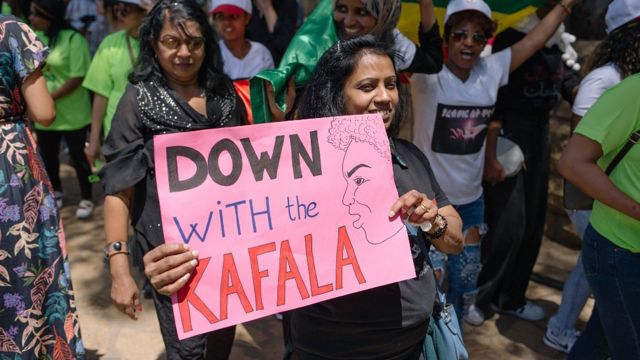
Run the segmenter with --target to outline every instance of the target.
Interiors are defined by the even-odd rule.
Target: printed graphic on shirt
[[[441,104],[439,103],[437,108],[435,124],[432,143],[432,150],[437,153],[442,153],[456,155],[465,155],[479,152],[482,147],[487,132],[488,124],[493,114],[494,110],[494,106],[460,106]]]

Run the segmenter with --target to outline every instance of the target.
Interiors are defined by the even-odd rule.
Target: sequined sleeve
[[[153,167],[152,155],[145,141],[145,128],[139,120],[139,113],[136,97],[137,89],[129,85],[120,101],[114,116],[111,129],[107,137],[103,150],[107,162],[102,170],[101,175],[106,195],[110,195],[133,187],[143,179]]]

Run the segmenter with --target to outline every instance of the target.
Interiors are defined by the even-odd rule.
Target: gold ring
[[[418,206],[420,207],[424,210],[425,214],[427,212],[429,212],[429,208],[423,204],[422,203]]]

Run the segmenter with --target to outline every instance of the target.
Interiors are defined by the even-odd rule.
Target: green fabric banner
[[[306,20],[290,43],[282,59],[278,68],[262,71],[250,80],[250,91],[254,123],[270,122],[271,118],[267,95],[266,81],[273,85],[277,105],[284,111],[284,90],[288,79],[294,74],[296,86],[301,86],[307,83],[318,61],[324,52],[337,42],[337,36],[332,16],[332,0],[321,0],[315,9]]]

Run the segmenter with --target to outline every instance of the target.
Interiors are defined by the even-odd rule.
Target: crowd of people
[[[149,295],[153,298],[168,359],[228,359],[236,332],[234,326],[179,341],[170,296],[185,286],[198,263],[198,253],[185,246],[164,243],[154,165],[153,135],[269,122],[373,113],[382,114],[399,198],[389,206],[391,216],[404,216],[416,277],[314,304],[282,314],[285,359],[431,359],[423,344],[430,335],[437,288],[442,286],[460,321],[479,327],[491,311],[530,321],[540,321],[548,314],[525,295],[543,238],[550,168],[549,120],[551,110],[563,99],[572,104],[574,132],[557,166],[562,176],[593,199],[593,210],[567,210],[583,242],[582,253],[564,285],[561,307],[549,320],[543,342],[573,359],[640,359],[640,164],[640,102],[640,1],[612,0],[605,17],[607,36],[578,72],[562,25],[580,0],[548,0],[531,15],[498,35],[491,8],[482,0],[449,0],[442,24],[438,24],[433,0],[419,0],[418,45],[398,30],[402,0],[323,0],[306,20],[304,10],[309,4],[294,0],[53,0],[11,1],[0,16],[0,135],[0,302],[0,354],[25,358],[75,359],[85,357],[59,209],[66,204],[59,172],[62,148],[69,154],[81,192],[75,215],[80,220],[92,219],[96,201],[91,182],[99,174],[104,190],[105,253],[112,277],[111,297],[116,307],[134,320],[141,309],[141,293],[129,266],[143,268]],[[512,171],[499,152],[499,143],[510,140],[525,159]],[[575,328],[580,313],[591,293],[596,305],[582,333]],[[400,139],[400,129],[409,129],[412,139]]]

